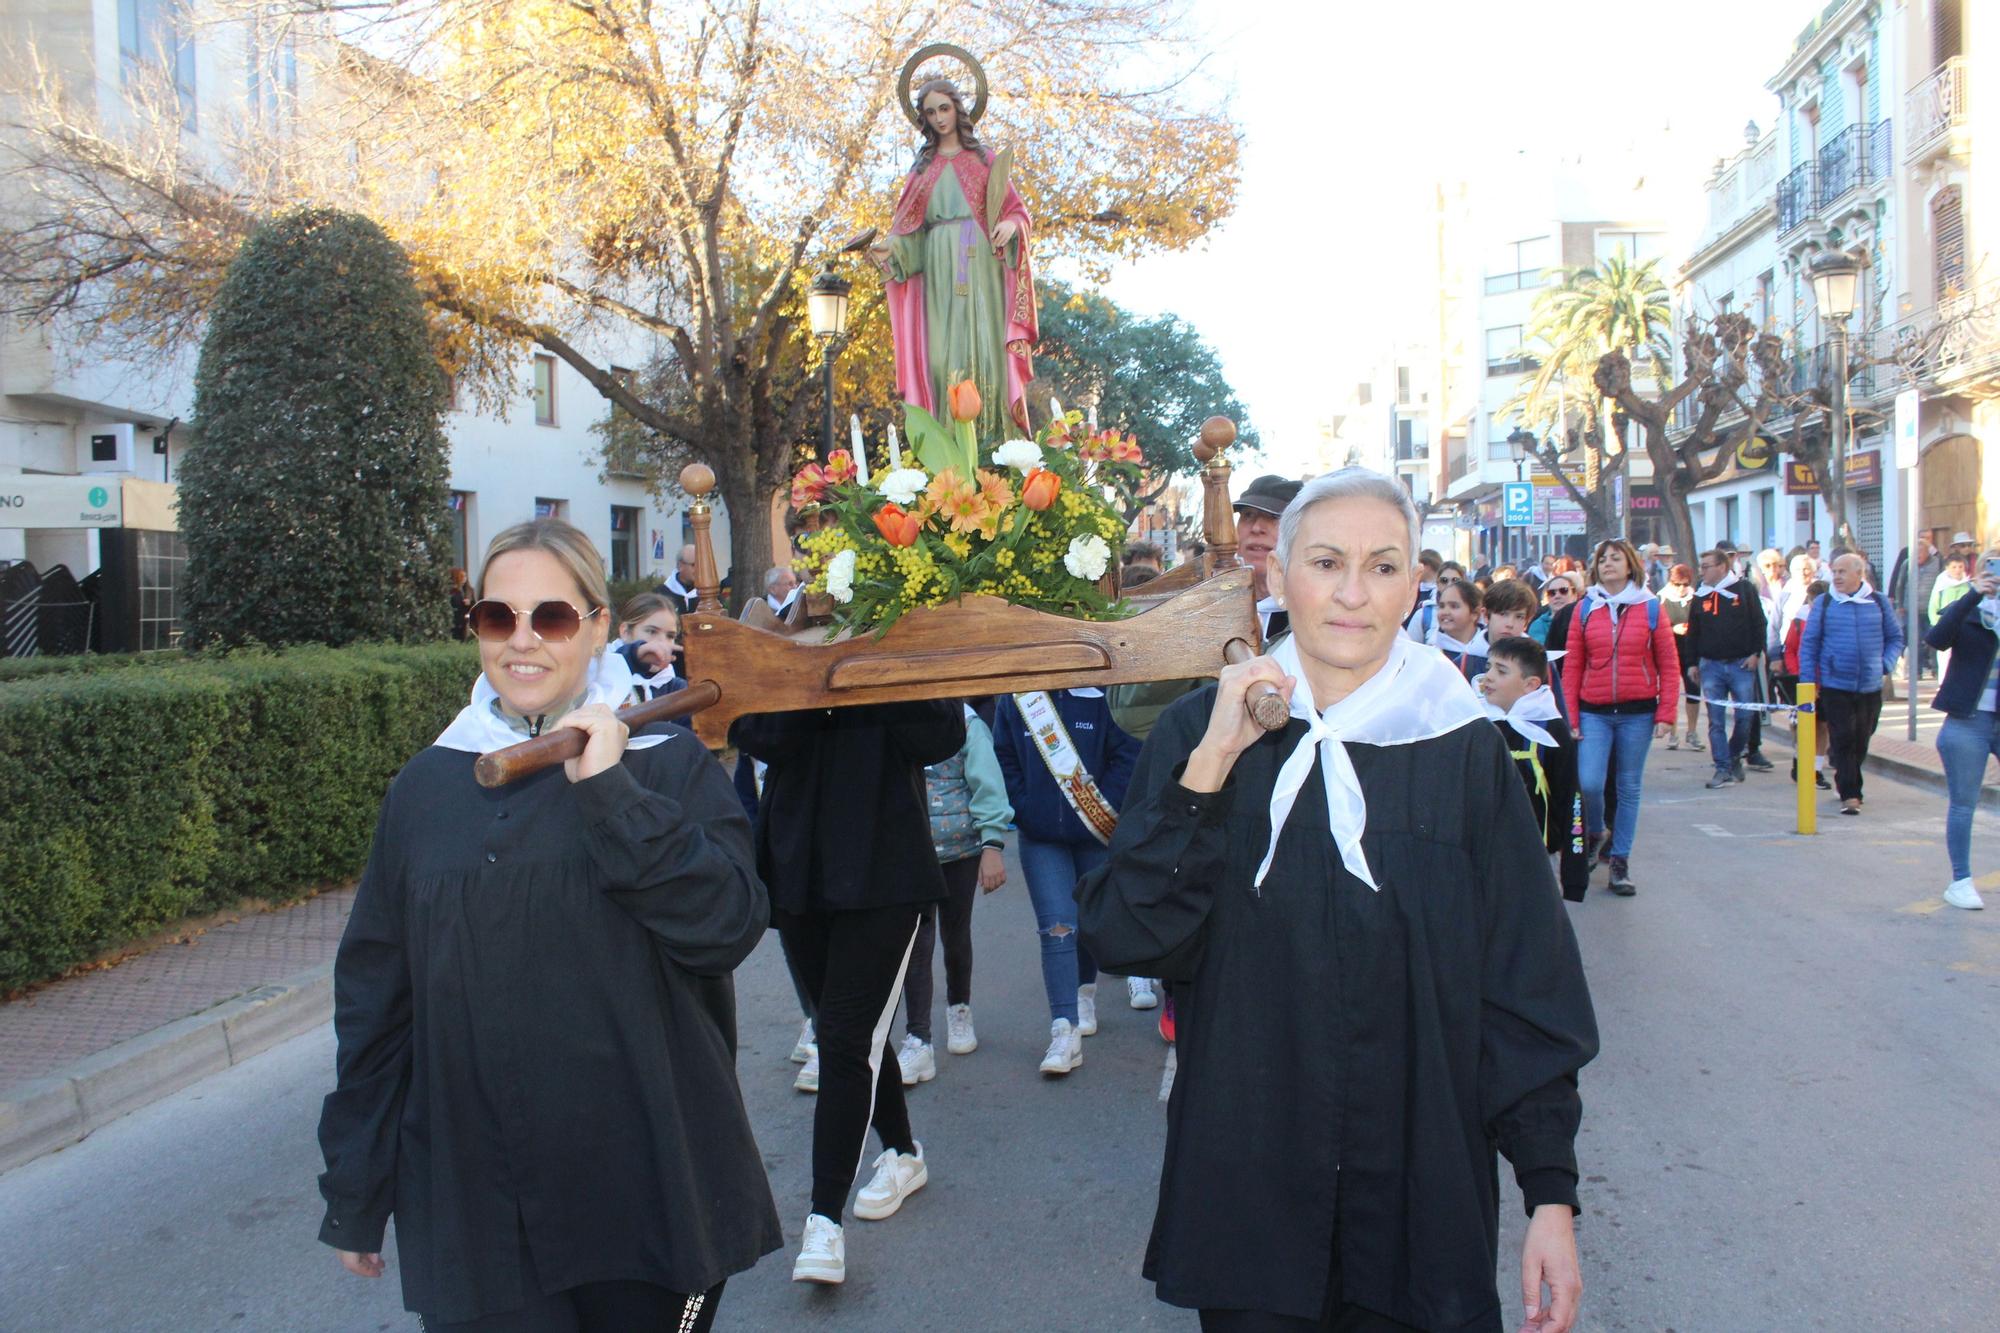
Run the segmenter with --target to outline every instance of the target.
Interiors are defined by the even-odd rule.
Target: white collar
[[[686,597],[692,595],[693,591],[681,583],[677,568],[664,582],[669,591],[680,597]]]
[[[798,594],[796,587],[781,600],[775,600],[771,594],[767,593],[764,599],[774,612],[781,615],[792,603]]]
[[[1733,570],[1718,583],[1712,585],[1704,581],[1697,586],[1695,593],[1695,597],[1705,597],[1715,592],[1726,596],[1732,601],[1738,600],[1737,593],[1728,590],[1738,582],[1738,575]]]
[[[498,694],[482,672],[473,685],[470,702],[432,743],[436,746],[480,755],[520,742],[524,736],[504,720],[497,711]],[[594,660],[589,673],[583,704],[602,703],[616,710],[631,702],[635,679],[624,657],[613,648],[608,648]],[[670,735],[634,736],[627,741],[627,749],[644,749],[670,739]]]
[[[1432,645],[1445,652],[1483,656],[1487,655],[1490,647],[1483,628],[1476,628],[1471,639],[1463,642],[1457,641],[1439,629],[1435,630]]]
[[[1295,638],[1285,639],[1268,656],[1296,682],[1290,702],[1290,716],[1306,721],[1308,729],[1279,770],[1270,799],[1270,842],[1253,883],[1260,887],[1272,866],[1282,829],[1316,760],[1322,765],[1329,824],[1346,869],[1374,890],[1381,888],[1368,867],[1362,842],[1366,824],[1366,801],[1345,744],[1398,745],[1430,739],[1485,718],[1485,710],[1464,677],[1441,653],[1398,636],[1392,641],[1388,658],[1379,670],[1354,691],[1323,712],[1316,710]]]
[[[1829,589],[1829,595],[1835,603],[1845,603],[1868,600],[1872,597],[1874,590],[1869,582],[1865,578],[1858,590],[1852,595],[1843,594],[1836,589]]]
[[[1546,684],[1518,698],[1510,709],[1503,710],[1489,700],[1484,704],[1488,717],[1505,722],[1522,735],[1537,743],[1550,748],[1559,748],[1560,743],[1541,723],[1562,716],[1561,709],[1556,705],[1551,688]]]
[[[1070,688],[1063,692],[1074,698],[1083,699],[1097,699],[1105,697],[1103,689],[1096,687],[1079,686]]]

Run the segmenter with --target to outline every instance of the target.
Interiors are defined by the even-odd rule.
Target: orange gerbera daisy
[[[955,469],[945,469],[936,475],[927,491],[927,496],[939,514],[946,518],[952,531],[969,534],[978,533],[989,538],[997,531],[999,518],[978,481],[962,481]]]

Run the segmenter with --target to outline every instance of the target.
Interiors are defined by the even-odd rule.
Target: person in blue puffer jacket
[[[1051,1042],[1040,1068],[1044,1074],[1064,1075],[1082,1063],[1081,1037],[1095,1032],[1096,963],[1077,941],[1075,887],[1079,877],[1104,862],[1110,827],[1095,829],[1081,818],[1050,769],[1064,764],[1062,735],[1108,808],[1108,823],[1113,826],[1136,763],[1140,743],[1116,725],[1102,690],[1081,688],[1039,695],[1003,696],[999,701],[993,728],[995,749],[1019,833],[1018,852],[1036,917],[1044,981],[1052,1017]],[[1041,697],[1052,701],[1062,734],[1038,738],[1033,723]],[[1133,1006],[1149,1008],[1158,1003],[1149,981],[1132,979]],[[1088,787],[1080,798],[1088,804],[1094,798]]]
[[[1896,669],[1905,645],[1904,631],[1890,603],[1867,582],[1865,560],[1854,552],[1845,552],[1832,561],[1833,589],[1812,603],[1800,647],[1800,681],[1819,686],[1817,713],[1828,734],[1828,750],[1843,815],[1860,815],[1862,805],[1862,769],[1881,710],[1883,677]]]

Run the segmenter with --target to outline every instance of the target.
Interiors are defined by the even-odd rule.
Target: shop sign
[[[71,476],[22,474],[0,478],[0,528],[39,529],[118,528],[122,520],[122,490],[118,480],[94,476]]]
[[[1863,489],[1881,486],[1882,479],[1880,450],[1871,450],[1850,454],[1845,469],[1844,482],[1849,489]],[[1785,469],[1785,493],[1793,495],[1813,495],[1819,492],[1817,471],[1812,464],[1794,459],[1787,459]]]

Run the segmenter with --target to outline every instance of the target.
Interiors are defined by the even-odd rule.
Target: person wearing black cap
[[[1280,519],[1286,507],[1299,491],[1303,483],[1275,474],[1267,474],[1254,479],[1233,505],[1237,524],[1238,560],[1252,569],[1262,637],[1266,643],[1288,630],[1288,616],[1269,591],[1267,570],[1268,558],[1276,546]]]

